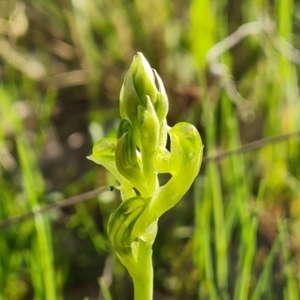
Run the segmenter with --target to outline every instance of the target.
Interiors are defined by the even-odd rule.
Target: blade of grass
[[[100,277],[98,281],[98,283],[100,287],[101,292],[104,300],[112,300],[112,297],[110,293],[109,288],[108,288],[104,278],[102,277]]]
[[[55,276],[55,271],[53,253],[50,228],[48,218],[42,214],[36,214],[34,219],[36,232],[37,236],[33,246],[36,250],[34,256],[31,257],[31,260],[39,271],[40,272],[32,272],[32,277],[40,277],[42,282],[42,289],[43,299],[48,300],[53,300],[57,299]],[[30,209],[34,211],[35,209],[39,208],[39,204],[40,198],[43,192],[43,181],[36,166],[36,162],[31,152],[29,152],[30,147],[25,142],[20,135],[16,140],[17,148],[21,167],[23,184],[24,186],[24,192],[29,202]],[[38,282],[36,278],[32,281]],[[38,284],[38,291],[41,287]]]
[[[250,214],[248,202],[249,198],[249,191],[243,156],[241,155],[236,155],[229,158],[227,164],[224,165],[224,170],[227,170],[225,174],[227,184],[226,188],[232,193],[233,201],[237,202],[238,223],[241,229],[240,243],[239,248],[239,256],[237,284],[235,286],[234,299],[245,300],[248,298],[248,294],[252,269],[252,265],[254,257],[256,245],[256,236],[257,224],[258,222],[256,216],[251,216]],[[223,132],[226,149],[229,149],[241,146],[239,135],[238,124],[238,120],[232,108],[233,105],[229,98],[224,94],[222,97],[221,106],[223,125]]]
[[[226,239],[227,235],[225,229],[226,229],[224,217],[224,212],[222,194],[219,170],[216,163],[212,162],[206,166],[206,175],[208,179],[209,192],[212,203],[213,209],[213,214],[215,229],[214,227],[215,233],[214,240],[216,255],[216,277],[218,288],[222,291],[226,291],[227,289],[228,272],[227,249],[227,241]],[[208,155],[212,155],[216,154],[216,135],[215,131],[216,125],[214,111],[210,104],[207,102],[205,106],[204,113],[205,123],[207,127],[206,136],[206,146]]]
[[[214,45],[216,36],[217,26],[216,22],[217,18],[216,9],[217,5],[215,5],[212,1],[206,0],[201,1],[193,0],[190,6],[190,18],[191,22],[190,35],[192,52],[195,60],[200,68],[204,69],[207,63],[206,58],[207,51]]]
[[[205,174],[206,178],[205,182],[205,186],[203,190],[203,207],[197,207],[197,201],[200,201],[201,196],[196,195],[196,220],[199,219],[201,223],[196,223],[196,227],[201,235],[209,230],[211,221],[209,214],[212,214],[214,227],[214,235],[212,241],[210,236],[204,235],[204,239],[199,239],[200,243],[202,243],[202,250],[205,253],[203,259],[206,263],[201,266],[205,275],[204,278],[209,282],[208,297],[220,297],[218,291],[224,294],[221,297],[226,298],[228,279],[227,243],[226,236],[223,203],[219,171],[215,162],[211,162],[206,165]],[[215,123],[214,108],[208,100],[205,102],[203,114],[204,120],[207,127],[206,141],[205,145],[209,156],[215,154]],[[216,261],[215,265],[212,264],[212,261]],[[210,248],[214,245],[214,251]],[[215,252],[215,256],[211,254]],[[197,251],[201,251],[201,248]]]
[[[299,128],[299,118],[298,114],[300,105],[298,98],[299,93],[298,82],[297,69],[295,64],[282,54],[278,54],[279,66],[279,70],[278,74],[280,78],[281,86],[280,92],[282,93],[282,99],[284,104],[283,111],[282,131],[294,130]],[[275,5],[278,22],[278,35],[288,43],[293,44],[292,36],[294,19],[294,11],[295,7],[294,0],[276,0]],[[298,156],[298,144],[292,141],[289,143],[288,152],[290,157]]]
[[[99,80],[100,72],[99,68],[101,61],[100,53],[99,53],[92,30],[91,17],[91,13],[96,10],[94,1],[79,1],[73,0],[71,1],[73,9],[72,13],[65,9],[65,13],[69,22],[70,27],[72,30],[72,38],[76,47],[77,53],[79,57],[82,69],[86,70],[88,73],[88,86],[90,94],[94,99],[97,99],[99,92]]]
[[[279,236],[281,244],[281,249],[283,257],[284,263],[284,269],[286,278],[285,295],[285,299],[288,300],[299,300],[299,291],[298,284],[294,268],[294,263],[292,259],[290,248],[291,247],[290,242],[290,238],[289,236],[287,220],[281,219],[279,221]]]
[[[256,300],[265,299],[266,296],[271,294],[269,290],[270,284],[271,279],[272,281],[272,277],[273,265],[277,255],[279,248],[279,239],[275,239],[277,240],[274,242],[270,252],[264,263],[263,269],[258,280],[257,281],[255,287],[251,296],[250,300]]]
[[[210,225],[211,221],[212,209],[211,198],[208,192],[207,184],[207,180],[202,177],[198,177],[195,182],[194,186],[195,208],[195,225],[194,244],[195,242],[194,254],[197,267],[199,273],[200,281],[198,292],[199,299],[218,299],[218,294],[216,284],[215,286],[214,271],[211,244],[211,232]]]

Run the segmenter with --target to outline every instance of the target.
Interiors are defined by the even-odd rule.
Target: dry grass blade
[[[100,187],[100,188],[81,194],[68,198],[64,200],[59,203],[52,204],[28,213],[17,216],[4,220],[0,222],[0,229],[3,229],[9,226],[11,226],[23,221],[31,218],[35,216],[33,215],[44,213],[54,209],[56,209],[74,205],[91,199],[106,191],[108,191],[108,188],[104,187]]]

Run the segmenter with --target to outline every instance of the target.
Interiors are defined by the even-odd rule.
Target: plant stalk
[[[139,267],[140,271],[138,276],[132,276],[134,288],[134,300],[153,300],[153,277],[152,254],[152,243],[148,243],[140,240],[138,244],[138,249],[137,264]]]

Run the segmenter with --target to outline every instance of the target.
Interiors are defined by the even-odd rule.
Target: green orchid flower
[[[110,216],[107,229],[109,239],[117,255],[129,272],[134,282],[135,300],[152,300],[153,281],[152,258],[152,245],[156,236],[158,218],[176,204],[188,190],[199,172],[202,159],[202,143],[199,133],[193,125],[185,122],[178,123],[173,128],[167,125],[168,100],[163,83],[156,71],[152,69],[142,53],[137,53],[125,77],[120,96],[120,108],[121,120],[116,139],[106,138],[99,141],[94,145],[92,154],[88,158],[103,166],[112,173],[121,186],[117,187],[121,192],[122,202],[115,212]],[[171,177],[168,182],[160,186],[158,178],[159,173],[169,173]],[[170,139],[170,150],[166,148],[168,135]]]

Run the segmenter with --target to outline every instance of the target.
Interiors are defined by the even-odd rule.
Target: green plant
[[[107,230],[109,238],[117,255],[132,277],[134,286],[135,299],[152,300],[153,288],[152,247],[157,231],[157,222],[159,217],[174,206],[188,190],[198,173],[202,159],[202,143],[199,133],[191,124],[184,122],[178,123],[172,128],[167,125],[166,117],[168,112],[168,99],[161,79],[156,71],[152,69],[142,53],[137,53],[125,77],[120,96],[120,113],[122,118],[118,130],[117,139],[109,138],[103,138],[94,145],[92,155],[87,157],[95,162],[102,165],[115,176],[120,184],[117,188],[121,191],[122,202],[116,211],[110,217]],[[158,178],[158,173],[168,173],[172,176],[166,184],[160,185]],[[167,140],[169,134],[171,143],[170,151],[166,148]]]

